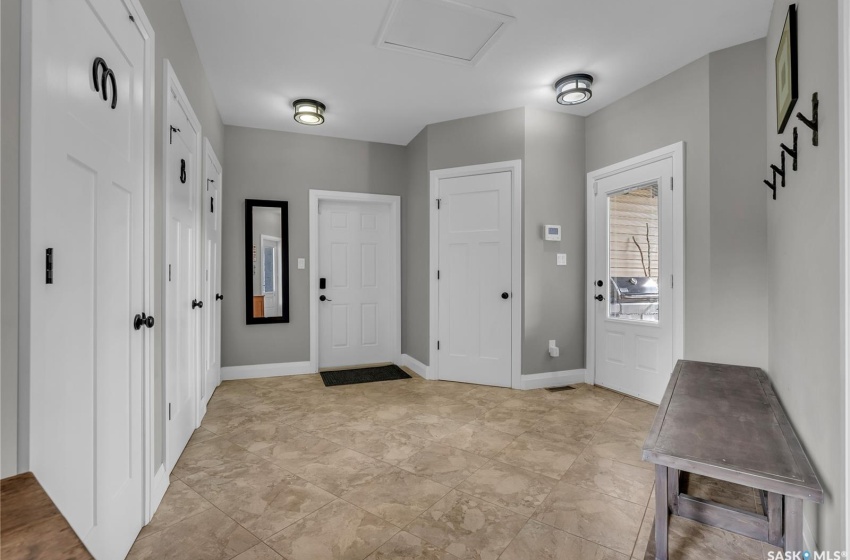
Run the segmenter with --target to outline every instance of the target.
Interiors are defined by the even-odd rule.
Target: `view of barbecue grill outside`
[[[630,320],[657,322],[659,306],[658,276],[660,268],[659,245],[659,204],[657,183],[635,187],[609,195],[609,202],[609,317]]]

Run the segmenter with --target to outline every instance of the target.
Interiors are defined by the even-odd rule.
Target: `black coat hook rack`
[[[789,155],[793,159],[792,165],[792,169],[797,172],[798,168],[797,158],[798,140],[798,132],[797,127],[793,127],[793,149],[788,147],[786,144],[782,143],[780,145],[783,151]]]
[[[797,113],[797,118],[813,131],[812,140],[813,146],[818,146],[818,111],[819,105],[818,94],[816,91],[812,96],[812,111],[813,115],[811,120],[807,118],[800,112]]]

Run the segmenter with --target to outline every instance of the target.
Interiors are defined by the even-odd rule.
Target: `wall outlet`
[[[304,258],[298,258],[297,261],[297,267],[300,271],[301,270],[305,269],[306,265],[306,259]]]
[[[567,254],[563,253],[558,253],[557,256],[557,266],[566,266],[567,264]]]

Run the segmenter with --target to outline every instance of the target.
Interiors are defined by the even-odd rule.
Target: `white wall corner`
[[[570,370],[530,374],[525,374],[521,376],[521,389],[524,390],[557,387],[585,382],[587,373],[585,369]]]
[[[316,373],[309,360],[301,362],[295,362],[225,367],[221,368],[221,381],[286,376]]]
[[[402,354],[399,365],[403,367],[408,367],[418,375],[426,380],[430,380],[429,373],[429,368],[421,362],[411,356],[406,354]]]
[[[817,550],[817,548],[814,534],[808,521],[804,515],[803,520],[803,542],[804,550],[809,551],[813,551]]]

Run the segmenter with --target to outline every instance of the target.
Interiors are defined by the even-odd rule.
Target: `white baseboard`
[[[429,367],[407,354],[402,354],[399,365],[402,367],[407,367],[414,371],[416,374],[425,379],[429,379]]]
[[[259,378],[298,375],[316,373],[308,360],[303,362],[295,362],[225,367],[221,368],[221,380],[234,380]]]
[[[521,375],[521,389],[525,390],[554,387],[562,386],[577,383],[584,383],[586,378],[586,369],[571,370]]]

